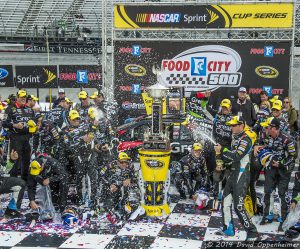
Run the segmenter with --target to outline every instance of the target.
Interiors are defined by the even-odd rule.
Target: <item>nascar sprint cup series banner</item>
[[[254,28],[291,28],[293,25],[293,3],[257,3],[253,4],[231,4],[209,5],[136,5],[114,5],[114,26],[121,29],[128,28],[176,28],[195,28],[199,29],[204,28]]]
[[[152,71],[152,65],[159,65],[163,70],[162,74],[163,84],[169,87],[184,87],[187,97],[191,92],[198,91],[202,92],[208,90],[212,91],[211,103],[215,108],[223,98],[233,98],[237,96],[237,91],[240,86],[246,87],[252,99],[259,99],[259,94],[262,89],[266,91],[270,94],[277,94],[288,97],[289,83],[290,59],[290,52],[291,42],[233,42],[211,43],[189,42],[149,41],[116,41],[114,54],[115,66],[115,96],[120,106],[120,110],[123,120],[130,117],[135,117],[146,112],[141,96],[142,91],[147,87],[156,83],[156,77]]]

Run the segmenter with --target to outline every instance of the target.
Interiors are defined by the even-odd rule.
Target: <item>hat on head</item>
[[[79,91],[78,98],[81,99],[86,99],[88,97],[88,93],[85,91],[81,91],[80,93]]]
[[[30,165],[30,174],[34,176],[36,176],[40,174],[41,172],[41,167],[40,163],[36,160],[35,160],[31,162]]]
[[[58,90],[58,93],[65,93],[65,90],[61,88]]]
[[[279,95],[276,95],[268,101],[272,102],[270,103],[272,103],[279,99]]]
[[[280,122],[277,118],[273,117],[269,117],[265,122],[261,122],[260,125],[263,127],[267,127],[269,126],[279,128],[280,126]]]
[[[66,97],[64,98],[67,103],[69,104],[73,104],[73,102],[68,98]]]
[[[243,117],[241,116],[234,116],[230,121],[226,122],[226,125],[230,126],[235,125],[241,124],[245,124],[245,121]]]
[[[273,103],[272,108],[270,109],[282,110],[282,101],[280,100],[275,100]]]
[[[103,93],[98,91],[96,91],[92,94],[94,95],[90,95],[92,96],[89,98],[94,99],[97,97],[104,97]]]
[[[223,99],[221,102],[220,106],[223,107],[230,108],[231,106],[231,101],[228,99]]]
[[[125,161],[126,160],[127,161],[131,159],[128,155],[128,154],[124,152],[120,152],[118,156],[118,159],[121,161]]]
[[[76,118],[80,118],[80,117],[79,113],[75,110],[71,110],[69,114],[70,121],[71,119],[72,121],[76,119]]]
[[[27,94],[25,90],[19,90],[17,94],[18,97],[26,97]]]
[[[244,87],[240,87],[238,91],[239,92],[247,92],[247,89]]]
[[[192,148],[194,149],[192,150],[203,150],[203,145],[200,143],[194,143]]]
[[[30,100],[37,101],[40,99],[38,98],[33,95],[28,95],[27,99]]]

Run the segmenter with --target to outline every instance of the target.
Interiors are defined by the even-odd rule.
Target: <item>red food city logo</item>
[[[132,55],[133,51],[133,48],[131,47],[123,47],[119,48],[119,53],[131,53]],[[152,49],[153,48],[145,48],[141,47],[140,49],[140,53],[150,53]]]
[[[210,72],[228,72],[230,67],[231,61],[209,61],[206,67],[206,59],[205,61],[203,56],[203,60],[200,59],[201,57],[198,58],[192,58],[192,63],[198,59],[198,63],[196,64],[195,65],[195,70],[192,71],[206,71],[206,69]],[[186,60],[187,61],[171,60],[163,60],[162,62],[162,66],[164,70],[173,71],[187,71],[192,68],[191,67],[191,62]],[[205,67],[207,68],[202,68]]]
[[[132,90],[132,86],[121,85],[123,86],[119,86],[119,90],[122,91],[126,91],[131,92]],[[141,86],[141,91],[145,90],[145,86]]]
[[[77,79],[77,74],[75,73],[60,73],[59,75],[59,79],[62,80],[69,80],[76,81]],[[101,74],[99,73],[88,73],[88,80],[91,81],[101,80]]]
[[[262,90],[261,88],[249,88],[249,94],[259,94],[263,91]],[[274,95],[279,94],[283,94],[284,90],[285,89],[272,89],[272,94]]]
[[[265,53],[265,49],[263,48],[251,48],[250,50],[250,54],[257,55],[264,55]],[[274,48],[273,53],[275,55],[284,55],[285,53],[285,48]]]

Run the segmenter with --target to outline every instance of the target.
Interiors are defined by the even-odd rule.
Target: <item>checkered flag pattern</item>
[[[201,85],[205,85],[206,83],[203,77],[198,77],[192,76],[194,77],[189,77],[188,74],[170,74],[167,78],[166,76],[166,80],[169,86],[179,86],[193,85],[197,86]]]

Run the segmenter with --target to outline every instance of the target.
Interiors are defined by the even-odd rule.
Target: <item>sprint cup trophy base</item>
[[[167,200],[168,200],[167,195],[170,183],[170,175],[169,168],[171,152],[169,137],[168,132],[163,132],[162,113],[162,98],[166,96],[167,89],[158,83],[149,88],[149,94],[154,100],[152,107],[152,118],[151,131],[147,131],[144,135],[144,140],[143,147],[139,151],[141,169],[139,175],[139,186],[141,190],[141,205],[145,210],[147,216],[157,217],[171,214],[170,213],[170,209]]]

